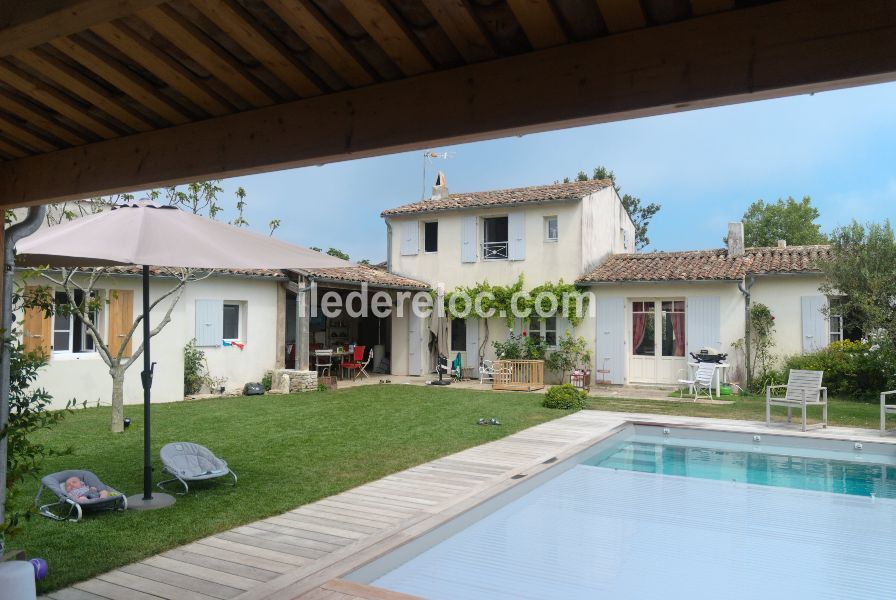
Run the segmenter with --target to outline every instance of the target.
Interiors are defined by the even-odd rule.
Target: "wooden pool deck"
[[[414,597],[340,579],[347,573],[519,483],[518,475],[532,475],[583,449],[629,421],[672,424],[727,430],[896,443],[896,435],[882,436],[873,430],[835,427],[801,433],[798,428],[744,421],[593,411],[582,411],[400,472],[285,513],[222,532],[45,595],[44,600],[154,600],[161,599],[210,600],[352,600],[408,600]]]

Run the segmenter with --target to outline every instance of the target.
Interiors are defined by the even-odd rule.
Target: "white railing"
[[[500,242],[484,242],[482,245],[482,255],[484,260],[508,260],[508,241],[502,241]]]

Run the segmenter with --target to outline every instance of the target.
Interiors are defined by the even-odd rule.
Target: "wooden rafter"
[[[224,177],[408,150],[438,144],[455,143],[743,102],[856,85],[896,80],[896,17],[891,0],[854,0],[848,4],[830,0],[819,10],[819,0],[789,0],[649,28],[415,77],[101,142],[42,155],[0,162],[0,205],[17,206],[132,190],[200,179]],[[432,119],[432,99],[439,100],[439,119]]]
[[[77,33],[98,24],[127,16],[137,11],[160,3],[167,0],[12,0],[0,4],[0,56],[8,56],[23,50],[30,49],[57,38]]]
[[[139,18],[173,43],[234,92],[255,107],[268,106],[277,100],[276,95],[260,82],[241,64],[197,27],[171,8],[167,6],[156,6],[137,13]]]
[[[124,52],[133,60],[173,88],[210,115],[222,115],[233,111],[231,107],[217,95],[200,82],[189,70],[122,22],[115,22],[95,26],[91,30],[106,42]]]
[[[83,106],[75,102],[55,88],[37,80],[24,71],[5,61],[0,60],[0,79],[23,94],[39,102],[69,119],[100,137],[105,138],[116,137],[120,134],[104,122],[94,117],[85,110]]]
[[[69,92],[81,98],[86,102],[98,108],[119,122],[136,131],[146,131],[153,128],[152,124],[126,107],[106,90],[76,70],[42,49],[23,50],[15,55],[16,59],[60,85]]]
[[[423,0],[423,2],[454,45],[468,63],[494,58],[496,54],[487,36],[465,0]]]
[[[18,143],[35,149],[40,151],[47,152],[57,149],[57,147],[36,135],[32,132],[4,115],[0,113],[0,131],[8,137],[13,139]]]
[[[510,7],[532,46],[537,49],[546,48],[560,45],[567,42],[567,37],[562,28],[549,0],[507,0]]]
[[[646,21],[644,13],[640,5],[639,0],[596,0],[609,33],[616,33],[645,27]]]
[[[248,52],[292,91],[300,97],[316,96],[322,92],[320,86],[311,79],[303,66],[292,59],[290,50],[262,27],[238,4],[232,0],[193,0],[193,4],[208,18],[240,44]]]
[[[0,89],[0,104],[19,117],[29,122],[35,127],[54,137],[73,145],[80,145],[86,141],[83,137],[73,132],[69,129],[57,123],[48,112],[42,110],[38,105],[22,100],[18,96]]]
[[[121,63],[92,44],[81,39],[70,37],[62,37],[50,42],[55,48],[111,84],[171,124],[183,124],[191,119],[185,111],[168,100],[154,87]]]
[[[306,0],[265,0],[269,7],[347,83],[354,88],[373,83],[374,79],[362,64],[362,59],[342,41],[339,32],[329,24],[325,16],[311,3]]]
[[[691,0],[692,13],[697,16],[728,10],[735,8],[735,0]]]
[[[9,157],[17,158],[21,158],[29,155],[25,150],[18,146],[8,142],[0,138],[0,153],[1,153]]]
[[[344,5],[384,52],[400,69],[406,76],[411,76],[432,71],[432,65],[412,38],[413,34],[406,29],[390,9],[380,0],[344,0]]]

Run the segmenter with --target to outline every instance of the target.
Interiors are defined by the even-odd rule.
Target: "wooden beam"
[[[79,198],[198,180],[233,176],[442,145],[583,125],[896,80],[896,15],[892,0],[787,0],[616,35],[343,92],[36,156],[0,163],[0,205],[17,206]],[[432,99],[438,99],[438,118],[432,118]]]
[[[691,0],[692,13],[697,16],[734,9],[735,7],[735,0]]]
[[[326,17],[308,0],[266,0],[267,5],[346,82],[352,87],[359,87],[373,83],[374,79],[364,66],[361,58],[348,46],[342,41],[340,33],[330,25]]]
[[[35,47],[59,37],[70,35],[87,29],[95,25],[124,17],[144,8],[159,4],[165,0],[13,0],[0,4],[0,57],[8,56],[23,50]]]
[[[399,68],[405,75],[412,76],[432,71],[433,67],[413,39],[413,34],[405,29],[402,23],[381,0],[344,0],[344,5],[384,52]]]
[[[567,38],[549,0],[507,0],[510,7],[524,31],[532,46],[537,49],[547,48],[567,43]]]
[[[153,125],[144,118],[125,106],[119,99],[112,96],[108,91],[67,64],[42,49],[20,51],[15,55],[16,59],[27,65],[74,96],[80,97],[87,103],[96,107],[119,122],[136,131],[146,131],[152,129]]]
[[[642,28],[646,26],[645,16],[638,0],[597,0],[597,3],[609,33],[617,33],[634,29]]]
[[[136,14],[138,17],[179,48],[235,93],[255,107],[267,106],[274,103],[277,99],[276,95],[256,78],[240,63],[196,26],[168,6],[151,7]]]
[[[117,60],[87,41],[70,37],[63,37],[49,42],[55,48],[111,84],[171,124],[183,124],[191,119],[184,110],[170,101],[153,86]]]
[[[198,80],[192,72],[122,22],[100,24],[92,28],[93,32],[112,46],[117,48],[173,88],[210,115],[222,115],[232,112],[232,107]]]
[[[467,62],[476,62],[493,58],[497,55],[484,31],[465,0],[423,0],[423,2],[454,45]]]
[[[310,78],[303,65],[291,59],[291,51],[276,38],[256,23],[250,14],[233,0],[193,0],[193,4],[209,19],[254,57],[268,70],[297,95],[301,97],[315,96],[322,92],[321,87]]]

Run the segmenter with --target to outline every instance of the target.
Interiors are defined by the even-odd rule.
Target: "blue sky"
[[[823,231],[851,221],[896,220],[896,83],[815,94],[460,145],[432,148],[453,153],[449,161],[437,160],[429,164],[425,185],[427,198],[437,169],[443,169],[451,192],[487,190],[549,183],[602,164],[614,170],[623,191],[663,205],[650,226],[651,249],[669,250],[719,247],[728,221],[738,219],[753,200],[809,195],[820,211]],[[244,186],[248,195],[247,218],[252,228],[262,230],[272,217],[283,220],[276,237],[305,246],[338,247],[355,259],[385,259],[385,228],[379,214],[384,209],[421,199],[423,159],[420,151],[224,180],[224,204],[232,206],[235,187]]]

